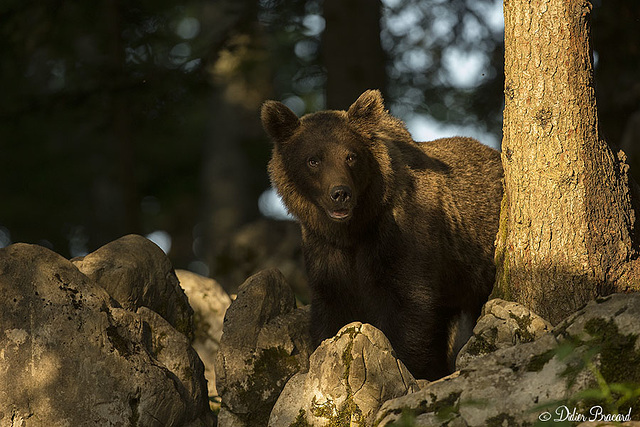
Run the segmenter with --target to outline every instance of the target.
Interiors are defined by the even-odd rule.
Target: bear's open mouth
[[[351,215],[351,213],[349,209],[339,209],[335,210],[328,210],[328,214],[331,218],[335,220],[342,221],[349,219]]]

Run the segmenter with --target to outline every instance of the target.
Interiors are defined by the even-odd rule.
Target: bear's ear
[[[384,105],[382,96],[380,90],[366,90],[350,107],[347,113],[349,121],[353,123],[365,125],[368,124],[376,124],[381,120],[385,113]]]
[[[300,125],[300,119],[289,108],[280,102],[274,101],[266,101],[263,105],[261,111],[261,120],[264,128],[267,133],[276,143],[280,143],[284,142],[290,138]]]

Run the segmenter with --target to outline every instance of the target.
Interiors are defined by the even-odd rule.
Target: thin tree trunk
[[[640,289],[637,255],[632,238],[636,217],[632,205],[627,167],[623,154],[616,156],[599,136],[590,45],[590,3],[581,0],[505,0],[505,103],[502,154],[505,175],[505,189],[496,253],[498,273],[494,295],[523,303],[554,324],[597,295]]]

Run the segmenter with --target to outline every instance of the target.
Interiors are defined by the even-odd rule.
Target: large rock
[[[205,376],[207,380],[209,398],[218,396],[215,383],[215,361],[219,349],[225,312],[231,303],[231,299],[218,283],[214,280],[185,270],[176,270],[176,274],[194,312],[194,338],[192,345],[197,352],[205,367]]]
[[[417,426],[451,425],[465,426],[507,425],[512,426],[531,425],[538,421],[559,418],[563,407],[589,418],[590,408],[601,405],[604,413],[613,414],[615,403],[622,395],[621,390],[625,388],[631,389],[640,383],[640,294],[614,295],[591,302],[584,308],[536,340],[501,349],[470,361],[463,369],[441,380],[431,383],[419,392],[385,402],[375,419],[382,425],[405,418]],[[640,416],[640,402],[636,399],[623,401],[617,409],[621,415],[630,412],[636,421]],[[602,392],[609,387],[613,392],[613,400],[607,399]]]
[[[94,252],[82,258],[77,258],[72,261],[80,271],[106,290],[123,308],[134,311],[141,307],[147,307],[159,314],[178,330],[186,335],[190,335],[193,328],[193,312],[175,274],[170,260],[158,246],[149,240],[139,235],[127,235],[103,246]]]
[[[205,379],[205,369],[203,363],[185,335],[179,332],[162,317],[153,311],[145,307],[137,309],[137,314],[150,328],[148,348],[153,358],[175,375],[181,386],[178,390],[185,396],[186,408],[187,412],[193,413],[203,410],[197,406],[209,401],[208,396]]]
[[[521,304],[500,299],[492,299],[485,304],[481,316],[473,330],[473,335],[459,353],[456,362],[456,369],[462,369],[469,364],[471,360],[485,355],[500,349],[510,347],[520,343],[531,342],[551,331],[552,325],[548,322]]]
[[[0,381],[0,425],[57,426],[131,425],[158,426],[205,426],[214,424],[208,405],[202,365],[185,337],[157,314],[142,307],[138,313],[118,307],[105,290],[79,271],[71,262],[42,247],[22,244],[16,244],[0,250]],[[157,297],[166,299],[169,306],[175,293],[161,294]],[[115,273],[106,271],[102,275],[116,277]],[[139,278],[153,274],[141,272]],[[149,268],[144,262],[140,268]]]
[[[279,270],[272,269],[263,271],[251,277],[240,287],[237,297],[226,312],[221,341],[216,363],[216,377],[217,389],[222,399],[222,410],[218,419],[221,426],[257,426],[266,425],[272,408],[286,382],[297,372],[308,369],[308,362],[311,351],[311,340],[308,332],[309,320],[308,309],[296,309],[295,297]]]
[[[389,342],[382,332],[370,325],[357,322],[346,326],[333,338],[324,341],[312,355],[308,372],[298,374],[289,381],[273,409],[268,426],[307,425],[319,426],[334,425],[372,425],[377,411],[386,400],[405,395],[418,389],[417,383],[402,362],[397,359]]]

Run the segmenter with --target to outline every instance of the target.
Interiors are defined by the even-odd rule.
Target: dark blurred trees
[[[383,87],[392,112],[405,119],[417,113],[448,124],[479,127],[500,137],[503,77],[501,16],[493,0],[373,0],[184,0],[102,0],[94,2],[47,0],[31,2],[8,0],[0,8],[0,246],[12,241],[40,242],[67,256],[80,254],[131,231],[144,234],[160,230],[171,236],[171,257],[177,267],[187,267],[194,259],[215,266],[216,251],[239,226],[258,217],[256,197],[268,187],[266,168],[270,147],[259,126],[258,109],[264,98],[280,99],[299,114],[326,108],[344,108],[366,88]],[[594,9],[594,45],[599,56],[596,73],[600,111],[605,132],[622,132],[622,120],[638,109],[636,93],[637,47],[636,2],[608,1]],[[617,7],[626,7],[624,16],[617,19]]]
[[[595,66],[596,92],[600,122],[603,136],[611,145],[624,149],[628,157],[632,173],[638,181],[640,177],[640,2],[629,0],[594,0],[592,35],[593,48],[597,59]]]
[[[326,109],[347,109],[366,89],[377,88],[386,94],[386,58],[380,42],[382,7],[381,0],[324,0],[323,15],[326,23],[326,27],[322,37],[322,61],[326,70]]]
[[[0,224],[11,232],[13,240],[43,243],[64,254],[79,253],[126,233],[175,229],[174,215],[186,205],[198,206],[198,161],[202,147],[199,137],[206,99],[201,92],[207,85],[207,75],[200,65],[207,60],[208,48],[217,35],[206,25],[211,24],[194,16],[206,16],[204,2],[140,1],[63,2],[51,0],[40,2],[4,2],[0,14],[0,50],[4,53],[0,73],[3,96],[0,100],[0,135],[2,148]]]

